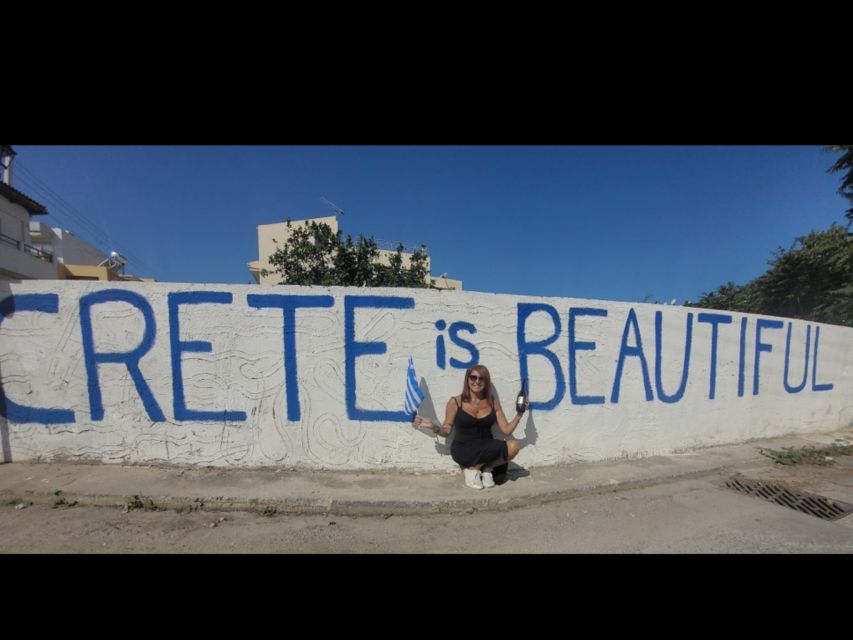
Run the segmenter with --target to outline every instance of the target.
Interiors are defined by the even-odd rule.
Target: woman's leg
[[[484,466],[493,468],[499,466],[507,464],[511,460],[518,454],[520,447],[517,440],[506,440],[507,450],[507,459],[498,458],[484,465],[480,465],[475,468],[481,468]]]

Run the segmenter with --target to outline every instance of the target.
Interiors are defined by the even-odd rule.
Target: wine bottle
[[[516,402],[516,409],[517,413],[523,413],[525,410],[526,399],[525,388],[526,379],[522,379],[521,389],[517,397]]]

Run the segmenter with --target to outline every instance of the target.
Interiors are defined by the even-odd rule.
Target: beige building
[[[291,221],[290,226],[285,222],[262,225],[257,225],[259,259],[248,262],[248,268],[256,283],[263,284],[277,284],[281,278],[279,274],[273,271],[273,267],[269,262],[269,257],[274,254],[277,249],[285,243],[294,229],[304,226],[311,222],[324,223],[330,227],[335,234],[339,229],[336,215],[302,220]],[[439,289],[462,290],[462,281],[449,278],[445,273],[439,276],[427,275],[428,281],[431,287]],[[390,264],[389,257],[397,253],[393,243],[376,242],[380,245],[379,250],[378,263],[386,265]],[[404,249],[402,254],[404,267],[409,267],[412,252]],[[427,256],[427,268],[431,268],[430,260]]]

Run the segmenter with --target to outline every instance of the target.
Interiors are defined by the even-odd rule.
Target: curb
[[[625,459],[538,467],[527,473],[510,473],[509,481],[499,487],[478,491],[463,488],[454,475],[404,475],[343,472],[339,474],[291,472],[279,475],[277,471],[200,469],[59,463],[11,463],[0,466],[0,503],[9,506],[23,502],[51,506],[61,497],[67,505],[128,509],[128,498],[135,495],[149,501],[159,510],[224,512],[240,511],[264,514],[366,516],[463,514],[506,511],[609,492],[637,489],[683,480],[718,475],[759,472],[774,468],[774,463],[760,452],[761,448],[833,442],[852,437],[849,427],[838,431],[809,434],[798,434],[638,459]]]
[[[285,497],[275,498],[223,497],[144,495],[157,507],[151,511],[182,511],[191,507],[203,512],[231,512],[238,511],[263,513],[272,507],[272,515],[328,515],[361,517],[454,514],[470,514],[476,512],[499,512],[619,490],[636,489],[674,481],[712,475],[727,467],[718,466],[655,477],[624,481],[605,481],[588,483],[571,487],[525,493],[512,496],[473,496],[469,498],[456,498],[421,500],[364,500],[358,499]],[[84,493],[62,490],[62,495],[67,505],[59,505],[55,508],[69,508],[73,506],[116,508],[127,508],[127,496]],[[52,507],[56,498],[56,491],[18,491],[0,488],[0,503],[10,505],[14,502]]]

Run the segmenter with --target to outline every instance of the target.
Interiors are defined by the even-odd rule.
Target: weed
[[[193,502],[185,504],[177,508],[176,511],[178,514],[190,513],[197,511],[203,508],[203,503],[199,499],[195,499]]]
[[[758,449],[761,454],[772,459],[778,464],[787,465],[804,464],[829,465],[834,463],[834,458],[845,455],[853,455],[853,445],[841,444],[839,440],[835,443],[824,447],[803,446],[798,451],[791,447],[785,447],[781,450],[765,449]]]
[[[158,511],[159,509],[150,497],[135,495],[126,498],[125,511],[129,511],[141,509],[147,512],[150,511]]]
[[[277,512],[277,508],[274,506],[265,506],[261,513],[261,515],[268,517],[270,517],[274,516]]]
[[[56,508],[62,505],[68,504],[65,498],[62,494],[62,490],[54,491],[54,497],[52,503],[52,508]]]

